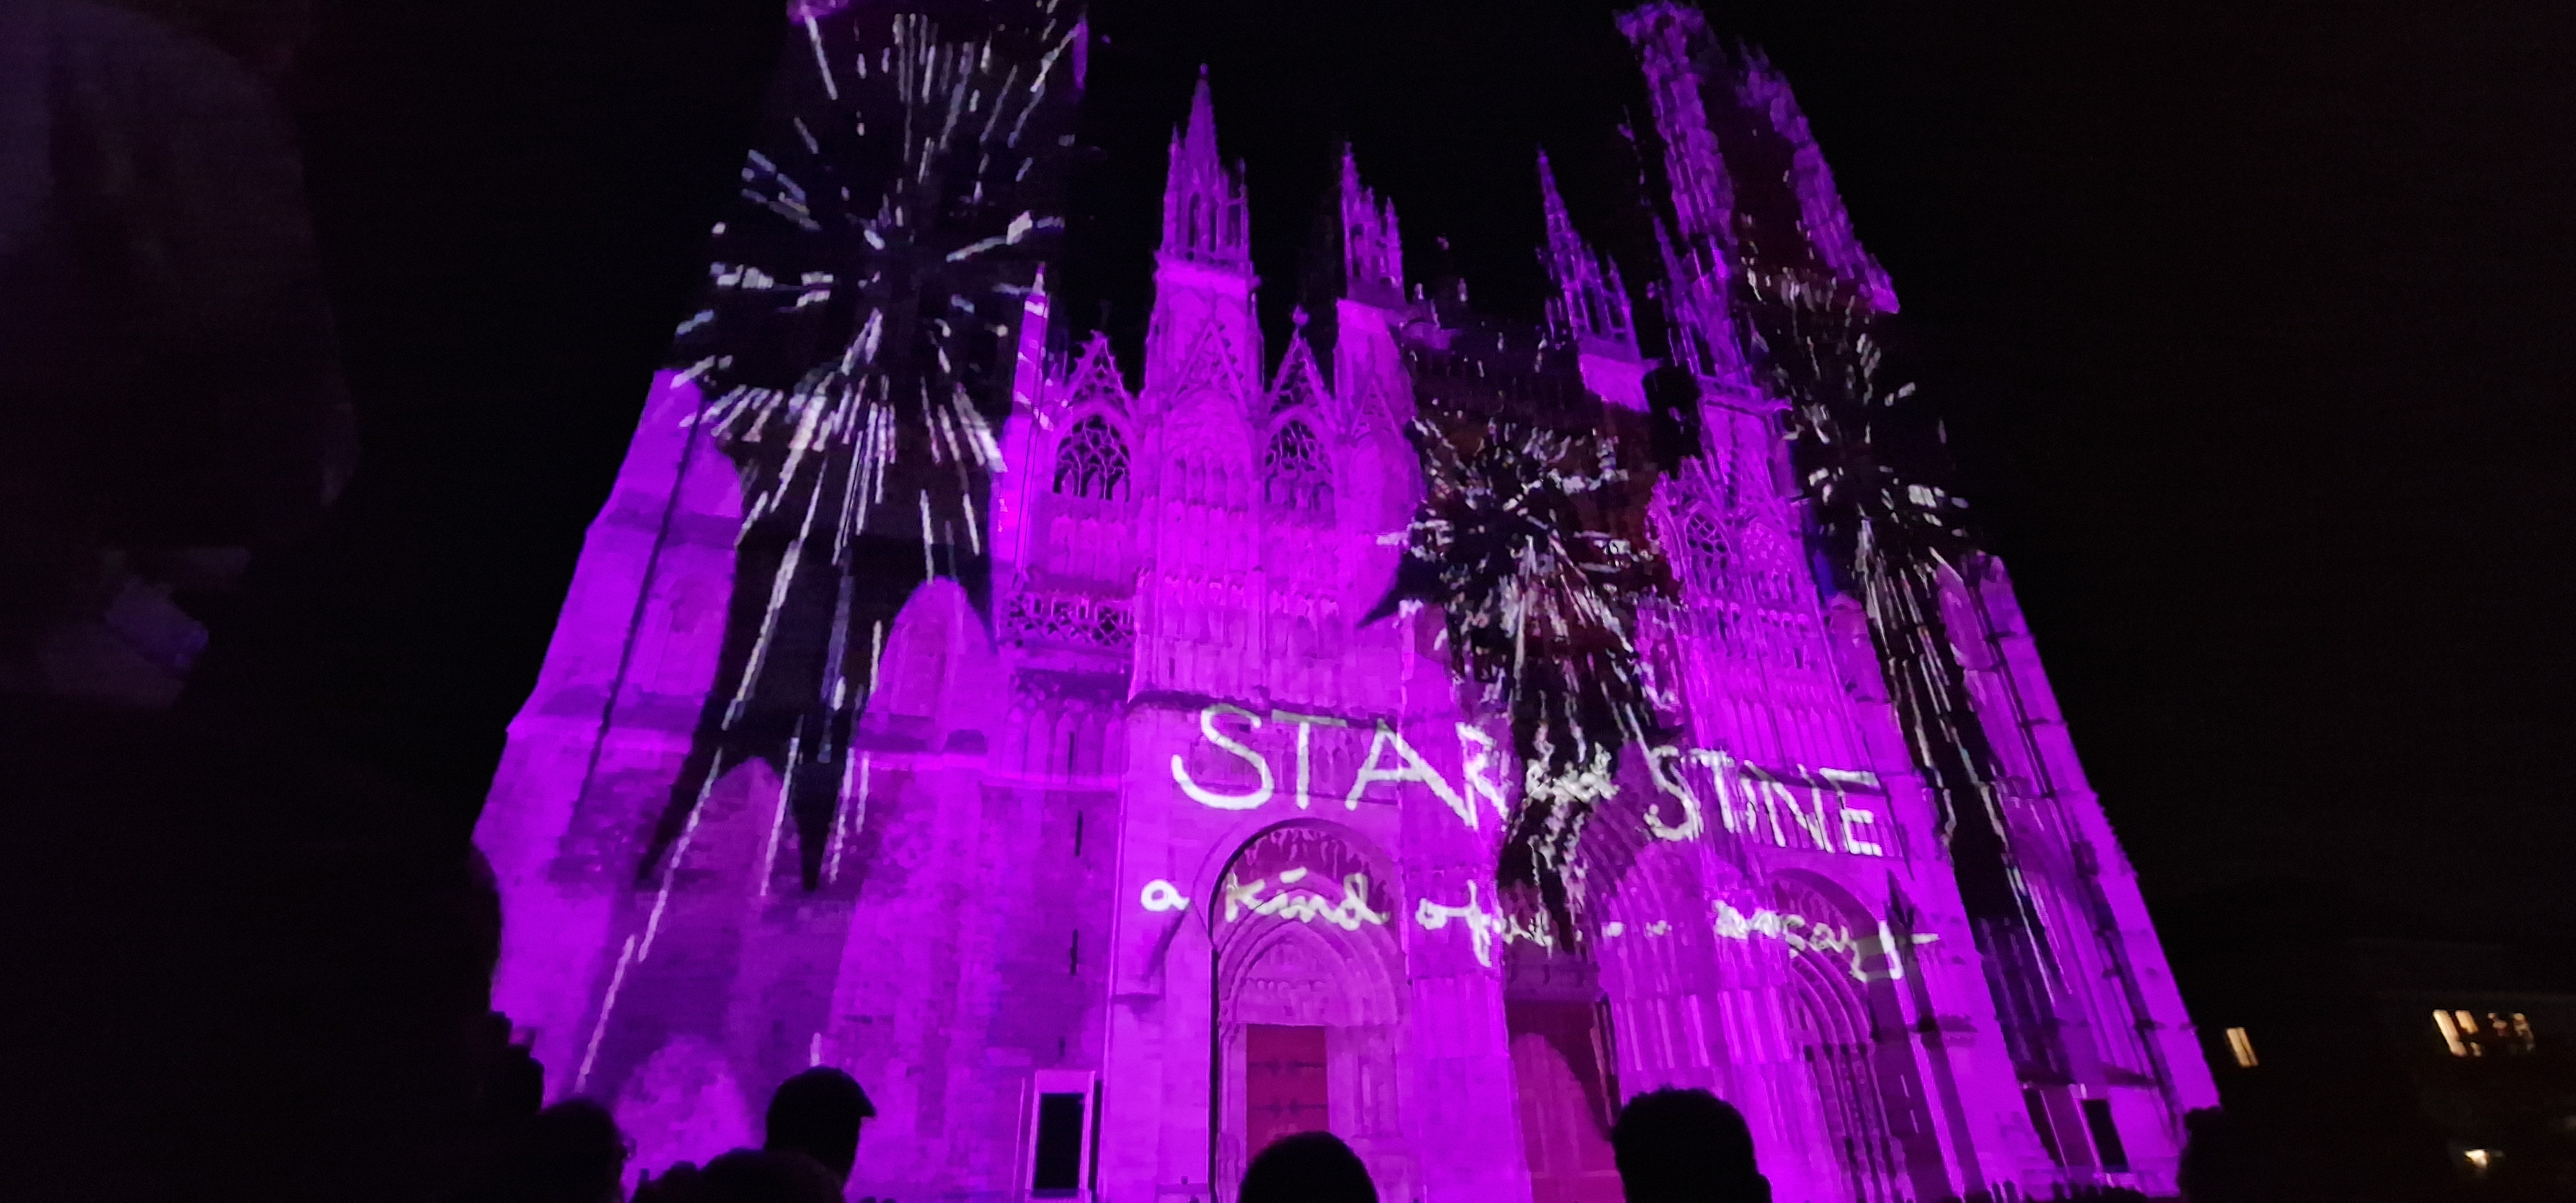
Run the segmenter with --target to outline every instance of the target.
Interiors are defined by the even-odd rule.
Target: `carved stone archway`
[[[1220,1200],[1230,1200],[1252,1155],[1272,1138],[1303,1130],[1330,1130],[1358,1151],[1385,1199],[1413,1198],[1418,1174],[1404,1131],[1399,1084],[1408,1010],[1408,981],[1397,931],[1399,893],[1392,864],[1352,832],[1327,822],[1300,820],[1268,828],[1245,842],[1228,860],[1206,909],[1213,947],[1212,1177]]]
[[[1773,879],[1772,895],[1780,913],[1803,920],[1790,958],[1783,1000],[1789,1035],[1812,1080],[1829,1157],[1853,1203],[1875,1203],[1948,1194],[1950,1187],[1938,1153],[1903,1011],[1887,966],[1882,925],[1844,887],[1818,874],[1794,870]]]

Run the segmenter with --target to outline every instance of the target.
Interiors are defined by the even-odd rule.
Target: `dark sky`
[[[2561,764],[2571,743],[2569,371],[2576,47],[2569,4],[2190,3],[2158,6],[1771,0],[1722,6],[1712,23],[1765,47],[1795,85],[1861,235],[1892,273],[1904,302],[1905,362],[1943,413],[1988,541],[2008,558],[2088,768],[2155,899],[2297,873],[2343,883],[2438,932],[2486,938],[2576,933],[2576,895],[2557,883],[2576,825]],[[633,427],[646,372],[700,270],[703,219],[728,191],[765,47],[751,19],[710,1],[645,20],[605,0],[533,6],[486,0],[466,7],[340,4],[315,56],[308,174],[369,450],[335,534],[271,572],[272,617],[219,638],[264,663],[367,754],[478,798],[507,716],[526,695],[579,543]],[[1552,152],[1577,223],[1639,268],[1634,172],[1617,132],[1638,85],[1607,4],[1497,0],[1097,0],[1086,127],[1105,154],[1082,183],[1081,257],[1064,272],[1066,292],[1107,299],[1112,330],[1140,333],[1167,141],[1200,63],[1209,63],[1225,149],[1248,160],[1256,252],[1280,324],[1338,135],[1350,137],[1367,180],[1398,203],[1417,279],[1437,234],[1484,306],[1536,316],[1540,225],[1532,152]]]
[[[2576,832],[2562,760],[2571,743],[2570,533],[2571,212],[2576,212],[2570,24],[2563,7],[2363,4],[1951,5],[1780,1],[1713,9],[1716,28],[1764,47],[1794,83],[1863,238],[1893,274],[1904,305],[1906,366],[1942,413],[1989,543],[2007,557],[2094,782],[2156,899],[2296,875],[2342,883],[2443,935],[2557,940],[2576,928],[2576,901],[2557,879]],[[1224,4],[1102,0],[1088,121],[1109,155],[1088,184],[1096,223],[1074,286],[1110,297],[1112,329],[1139,334],[1165,145],[1200,61],[1208,62],[1226,153],[1247,159],[1259,271],[1284,298],[1339,136],[1350,138],[1367,181],[1396,201],[1418,273],[1433,234],[1450,236],[1459,268],[1485,307],[1535,315],[1539,221],[1531,151],[1547,145],[1580,225],[1625,254],[1634,251],[1633,177],[1616,132],[1637,85],[1607,5],[1499,0],[1240,0]]]

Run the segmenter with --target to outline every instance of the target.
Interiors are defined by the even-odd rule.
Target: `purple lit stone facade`
[[[1650,523],[1683,584],[1680,603],[1649,609],[1638,643],[1678,740],[1628,748],[1594,817],[1581,942],[1507,919],[1492,886],[1504,816],[1521,783],[1507,728],[1453,681],[1433,612],[1362,622],[1386,591],[1423,486],[1403,425],[1415,414],[1419,352],[1451,338],[1404,280],[1394,209],[1342,172],[1339,294],[1266,372],[1239,173],[1220,158],[1205,83],[1174,140],[1141,390],[1101,341],[1051,360],[1043,289],[1017,319],[1018,373],[982,541],[993,561],[990,623],[949,580],[921,587],[891,628],[847,763],[819,886],[803,889],[781,783],[756,759],[715,783],[667,875],[636,885],[635,836],[660,813],[712,680],[744,502],[734,467],[696,435],[697,392],[666,377],[653,392],[614,495],[594,525],[539,685],[517,722],[478,837],[502,878],[510,918],[498,1002],[533,1035],[557,1091],[610,1101],[651,1167],[753,1141],[768,1089],[810,1062],[848,1069],[877,1101],[850,1197],[1029,1199],[1043,1095],[1083,1099],[1078,1192],[1115,1203],[1224,1199],[1262,1138],[1325,1126],[1359,1150],[1388,1200],[1606,1203],[1619,1197],[1603,1131],[1618,1099],[1662,1086],[1704,1086],[1744,1108],[1779,1199],[1861,1203],[2098,1182],[2170,1191],[2183,1111],[2216,1101],[2135,883],[2084,776],[2000,563],[1966,564],[1949,601],[1954,647],[2004,771],[2004,816],[2057,970],[2044,983],[1991,983],[1856,603],[1818,589],[1776,402],[1754,386],[1732,304],[1727,216],[1742,192],[1701,108],[1704,86],[1729,86],[1793,148],[1786,189],[1819,261],[1892,310],[1893,289],[1857,241],[1786,85],[1757,61],[1736,80],[1710,81],[1698,16],[1658,5],[1625,20],[1646,69],[1675,195],[1657,296],[1703,393],[1700,454],[1655,484]],[[1556,346],[1609,413],[1642,413],[1647,368],[1618,271],[1578,236],[1541,161]],[[2068,1081],[2022,1081],[1996,1022],[1998,986],[2037,990],[2074,1055]]]

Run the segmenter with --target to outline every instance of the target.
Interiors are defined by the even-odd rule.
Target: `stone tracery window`
[[[1264,499],[1273,509],[1289,511],[1307,519],[1327,523],[1331,522],[1333,497],[1329,471],[1322,442],[1304,422],[1292,420],[1282,425],[1272,437],[1264,456]]]
[[[1095,415],[1076,423],[1065,437],[1059,451],[1053,485],[1054,492],[1103,501],[1120,501],[1128,497],[1129,460],[1124,442],[1102,417]]]
[[[1692,581],[1706,597],[1715,598],[1727,596],[1731,556],[1729,545],[1720,520],[1703,509],[1693,508],[1688,510],[1683,522],[1682,540],[1685,554],[1685,569]]]

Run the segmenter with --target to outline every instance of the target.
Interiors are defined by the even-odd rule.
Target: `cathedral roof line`
[[[1775,223],[1793,221],[1800,262],[1851,284],[1873,309],[1893,313],[1898,300],[1887,274],[1858,239],[1812,130],[1786,79],[1757,48],[1722,46],[1699,11],[1658,1],[1621,16],[1652,95],[1669,189],[1653,220],[1657,252],[1645,291],[1665,319],[1670,346],[1654,348],[1657,357],[1690,370],[1714,403],[1754,394],[1736,315],[1739,189]],[[1373,305],[1398,315],[1395,328],[1445,346],[1459,329],[1496,326],[1407,280],[1396,204],[1364,183],[1354,148],[1344,140],[1307,257],[1301,323],[1280,350],[1269,380],[1241,380],[1248,412],[1257,418],[1277,410],[1301,373],[1330,398],[1340,302]],[[1220,153],[1207,68],[1202,65],[1186,115],[1173,132],[1159,277],[1170,284],[1213,288],[1252,301],[1261,284],[1251,273],[1243,164]],[[1542,340],[1625,362],[1643,361],[1634,305],[1617,258],[1590,245],[1571,220],[1546,150],[1535,150],[1545,241],[1534,249],[1553,282]],[[1734,177],[1767,172],[1774,162],[1787,168],[1775,183]],[[1760,147],[1720,147],[1749,131]],[[1727,148],[1757,158],[1729,168]]]
[[[1123,421],[1131,415],[1133,398],[1129,392],[1114,350],[1105,332],[1095,331],[1069,364],[1069,370],[1060,384],[1045,391],[1046,404],[1039,409],[1048,424],[1084,406],[1098,403]]]

